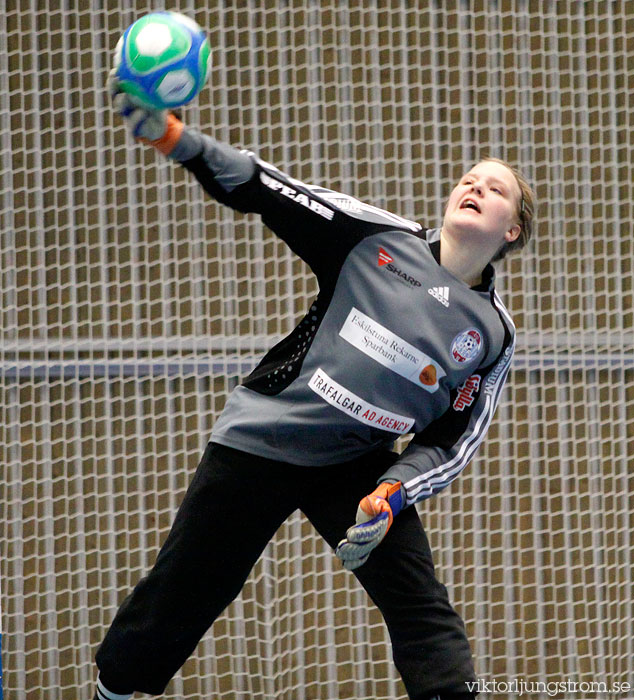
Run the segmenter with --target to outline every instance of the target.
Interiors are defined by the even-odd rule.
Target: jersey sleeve
[[[286,242],[293,251],[308,264],[318,276],[337,267],[336,262],[344,258],[354,245],[367,235],[376,231],[390,228],[390,221],[380,225],[354,218],[321,195],[327,191],[303,183],[288,176],[248,151],[241,151],[188,128],[170,156],[194,174],[204,189],[217,201],[243,213],[251,212],[260,214],[265,225]]]
[[[493,417],[509,370],[514,348],[514,340],[509,337],[496,361],[487,367],[478,369],[459,387],[450,393],[450,406],[446,412],[422,431],[416,434],[393,466],[381,477],[380,481],[401,481],[405,492],[405,505],[410,505],[434,495],[450,484],[469,463],[483,440]]]

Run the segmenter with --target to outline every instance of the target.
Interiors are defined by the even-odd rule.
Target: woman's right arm
[[[195,176],[205,190],[217,201],[243,213],[252,212],[260,214],[264,223],[309,265],[322,283],[334,275],[351,249],[365,237],[385,230],[402,229],[418,232],[421,226],[342,194],[295,180],[253,154],[219,142],[213,138],[185,126],[173,114],[140,108],[130,102],[129,96],[117,90],[117,84],[110,85],[116,111],[124,118],[133,137],[151,145],[168,157],[179,162]]]

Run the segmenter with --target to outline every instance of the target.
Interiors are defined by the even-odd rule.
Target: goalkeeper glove
[[[125,119],[129,130],[134,138],[143,142],[152,145],[165,155],[169,155],[179,140],[184,127],[181,121],[174,115],[165,110],[152,109],[138,104],[131,95],[121,90],[114,70],[108,75],[107,88],[112,99],[115,112]]]
[[[402,510],[404,501],[401,482],[391,483],[383,482],[372,493],[362,499],[358,507],[356,517],[356,524],[347,530],[346,538],[340,541],[335,551],[336,555],[341,559],[344,568],[352,570],[364,564],[367,560],[371,552],[382,540],[392,524],[394,517]]]

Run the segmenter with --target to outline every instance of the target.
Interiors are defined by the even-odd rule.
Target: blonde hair
[[[520,196],[517,206],[517,214],[521,228],[520,234],[516,240],[509,242],[505,242],[492,259],[493,262],[503,259],[509,254],[526,246],[533,234],[533,226],[535,202],[535,193],[526,179],[518,170],[505,161],[501,159],[493,157],[486,157],[480,162],[493,162],[502,165],[512,172],[520,189]]]

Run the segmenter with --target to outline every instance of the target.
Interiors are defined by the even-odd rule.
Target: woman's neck
[[[482,272],[490,260],[488,253],[480,254],[461,243],[456,242],[446,235],[444,228],[440,232],[440,262],[442,266],[447,268],[453,275],[471,287],[475,286],[481,283],[482,279]]]

